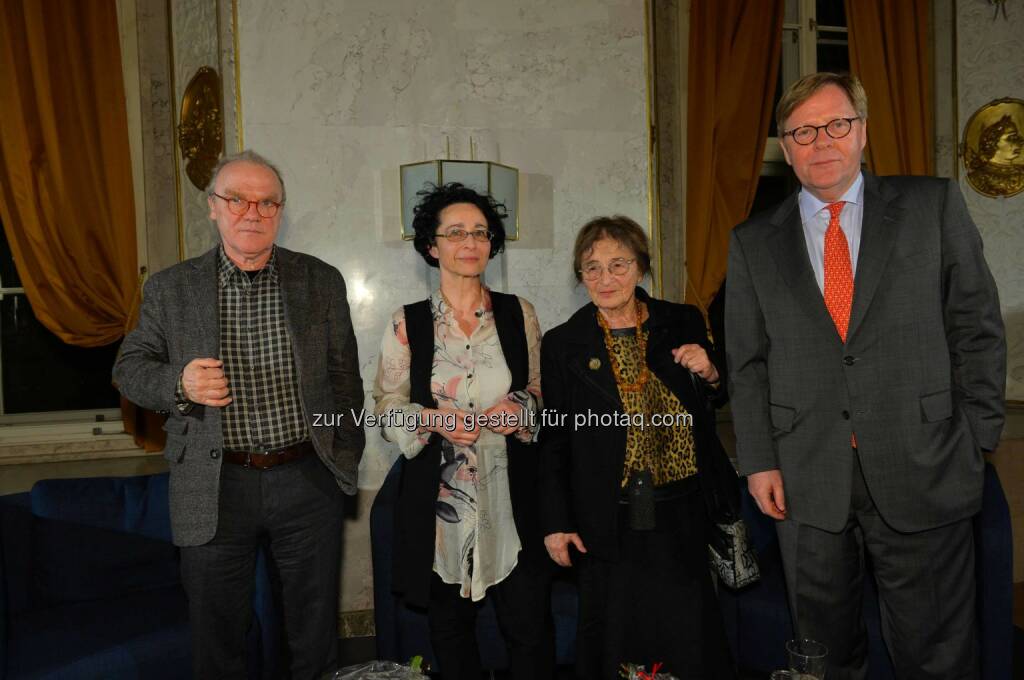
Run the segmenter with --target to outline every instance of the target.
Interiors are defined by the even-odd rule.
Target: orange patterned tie
[[[850,253],[845,235],[840,224],[840,215],[845,204],[841,201],[827,205],[830,216],[824,244],[824,301],[844,344],[846,340],[853,298],[854,284]]]
[[[840,201],[828,205],[830,220],[825,234],[824,257],[824,298],[827,309],[832,317],[837,330],[844,344],[846,340],[853,298],[854,284],[851,259],[847,241],[840,224],[840,216],[845,202]],[[855,435],[851,433],[851,446],[856,450],[857,444]]]

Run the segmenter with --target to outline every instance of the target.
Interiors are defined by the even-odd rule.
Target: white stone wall
[[[175,125],[180,124],[180,112],[182,99],[189,81],[202,66],[212,67],[221,75],[220,60],[218,49],[218,8],[216,2],[209,0],[170,0],[171,32],[173,44],[174,93],[172,104]],[[194,257],[206,251],[217,242],[216,230],[209,219],[209,210],[205,194],[191,183],[185,171],[185,162],[176,146],[178,157],[178,180],[181,201],[180,214],[185,258]]]
[[[957,2],[957,74],[958,118],[961,141],[964,127],[973,112],[990,101],[1006,97],[1013,97],[1024,100],[1024,4],[1007,2],[1007,19],[1000,14],[994,18],[994,8],[987,2]],[[1007,399],[1024,401],[1024,192],[1009,198],[989,198],[974,191],[967,182],[962,162],[959,168],[960,183],[970,211],[983,236],[986,256],[999,288],[1000,300],[1007,331],[1008,350]]]
[[[380,339],[394,308],[427,297],[436,278],[400,234],[398,167],[404,163],[444,157],[449,144],[453,158],[469,159],[471,137],[476,158],[514,165],[522,172],[521,239],[490,267],[487,278],[495,288],[520,294],[535,303],[545,330],[563,321],[585,301],[585,291],[574,288],[570,258],[575,231],[594,214],[622,213],[648,224],[648,178],[642,0],[523,0],[512,3],[501,0],[353,0],[342,3],[323,0],[285,6],[269,0],[239,2],[240,78],[245,143],[280,164],[287,184],[288,200],[280,244],[313,254],[340,268],[348,284],[369,408]],[[398,453],[372,431],[360,475],[363,488],[376,488]]]

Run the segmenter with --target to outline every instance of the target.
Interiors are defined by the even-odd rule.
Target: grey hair
[[[281,173],[277,167],[267,159],[258,153],[250,149],[247,149],[237,153],[222,156],[215,166],[209,183],[206,189],[207,195],[212,194],[217,179],[221,170],[230,163],[237,162],[247,162],[267,168],[275,174],[281,188],[281,201],[282,205],[286,199],[286,193],[284,181]]]

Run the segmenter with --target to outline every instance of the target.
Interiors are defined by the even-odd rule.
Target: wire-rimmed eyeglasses
[[[583,265],[580,271],[582,278],[589,281],[597,280],[601,278],[606,268],[600,262],[592,261]],[[609,262],[607,266],[607,271],[613,276],[622,276],[629,272],[631,266],[635,261],[635,259],[616,258]]]
[[[809,145],[816,140],[820,130],[824,129],[831,139],[841,139],[849,135],[854,121],[859,120],[859,116],[834,119],[823,125],[816,126],[812,125],[804,125],[784,132],[782,137],[791,136],[798,145]]]
[[[245,215],[248,212],[251,205],[256,205],[257,213],[264,218],[270,218],[275,216],[283,204],[266,198],[258,201],[249,200],[235,196],[233,197],[223,196],[214,192],[210,192],[209,196],[219,198],[227,203],[228,211],[237,216]]]
[[[448,239],[450,242],[457,243],[465,241],[470,235],[476,242],[486,242],[492,240],[493,236],[492,232],[485,230],[479,230],[469,231],[458,228],[454,228],[445,233],[436,233],[435,237]]]

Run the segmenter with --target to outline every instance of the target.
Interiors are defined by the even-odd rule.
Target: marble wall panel
[[[276,161],[283,172],[290,196],[279,241],[287,247],[315,254],[338,267],[347,279],[369,408],[379,342],[394,308],[427,296],[436,278],[399,234],[398,165],[443,156],[449,148],[453,158],[470,158],[470,137],[475,157],[517,166],[526,179],[524,195],[537,203],[521,205],[523,238],[490,266],[487,276],[496,287],[521,294],[535,303],[544,329],[562,322],[585,301],[585,291],[575,287],[571,272],[571,245],[579,225],[596,214],[623,213],[648,224],[648,173],[642,0],[574,0],[558,3],[443,0],[438,2],[352,0],[343,4],[315,0],[283,10],[277,2],[258,0],[238,6],[243,127],[246,144]],[[398,453],[371,431],[360,477],[363,488],[376,488]]]
[[[990,101],[1005,97],[1024,99],[1024,9],[1018,4],[1008,3],[1005,18],[988,2],[956,2],[957,18],[957,68],[958,116],[960,135],[972,113]],[[967,183],[962,165],[960,169],[961,184],[969,209],[981,232],[985,245],[985,254],[998,285],[1002,309],[1007,331],[1008,350],[1007,399],[1024,401],[1024,265],[1024,192],[1009,198],[989,198],[974,191]]]
[[[171,103],[176,127],[179,122],[182,97],[189,81],[200,67],[209,66],[221,73],[218,40],[218,8],[216,0],[169,0],[170,8],[171,38],[173,45],[173,94]],[[180,196],[179,216],[183,232],[184,258],[193,257],[207,251],[217,240],[216,231],[208,217],[209,210],[204,192],[194,186],[185,173],[185,166],[180,154],[180,149],[176,149],[179,167],[177,182],[179,186]]]

